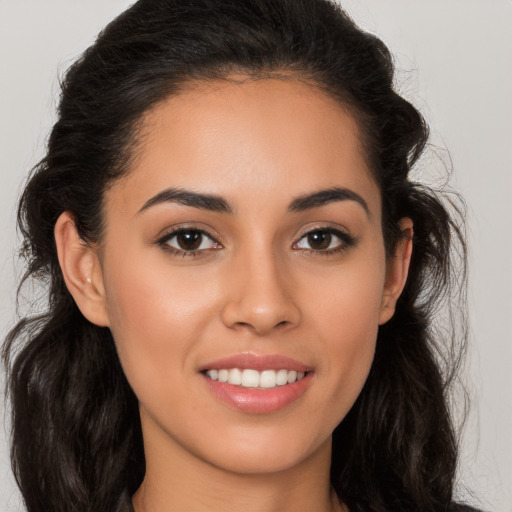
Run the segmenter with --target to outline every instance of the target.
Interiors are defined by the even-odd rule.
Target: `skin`
[[[402,218],[401,228],[409,236],[399,243],[394,258],[386,259],[381,226],[381,197],[366,163],[357,123],[345,107],[313,86],[298,81],[271,79],[202,84],[159,104],[144,118],[142,143],[130,172],[105,193],[105,231],[99,246],[88,246],[79,239],[69,212],[62,214],[54,231],[65,280],[83,314],[93,322],[111,329],[125,373],[139,400],[147,464],[146,478],[133,500],[136,512],[183,510],[327,511],[343,509],[330,492],[329,477],[332,431],[352,407],[368,375],[374,353],[378,326],[390,319],[406,279],[411,250],[412,221]],[[232,408],[212,395],[198,369],[209,361],[237,353],[286,355],[315,369],[309,387],[301,397],[283,409],[268,414],[251,414]],[[171,187],[220,196],[232,207],[232,213],[218,212],[166,201],[141,209],[152,198]],[[301,211],[289,211],[295,198],[333,187],[346,188],[365,200],[367,210],[355,199],[336,200]],[[158,244],[162,237],[180,226],[204,230],[211,235],[194,255],[179,252],[176,238]],[[329,251],[311,245],[305,233],[332,228],[348,233],[354,242],[332,236]]]

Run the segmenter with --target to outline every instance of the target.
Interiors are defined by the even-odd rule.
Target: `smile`
[[[216,381],[246,388],[252,388],[269,389],[294,383],[301,380],[305,376],[306,372],[300,371],[283,369],[277,370],[267,370],[259,371],[255,369],[244,369],[232,368],[230,369],[210,369],[205,372],[210,379]]]

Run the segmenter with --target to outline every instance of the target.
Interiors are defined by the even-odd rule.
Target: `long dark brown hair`
[[[49,138],[46,156],[34,169],[19,203],[19,227],[24,238],[22,252],[28,268],[24,279],[41,280],[49,291],[46,312],[23,318],[8,335],[2,352],[8,371],[8,391],[12,405],[12,463],[28,512],[111,512],[142,483],[145,467],[137,399],[125,379],[109,329],[90,324],[81,314],[65,286],[57,258],[53,232],[58,216],[69,210],[84,241],[99,241],[103,229],[102,201],[106,187],[128,170],[137,143],[138,123],[147,110],[196,81],[227,78],[235,73],[258,78],[266,76],[296,77],[320,87],[352,110],[360,125],[371,170],[381,190],[384,239],[389,258],[400,235],[398,220],[406,216],[414,221],[414,249],[408,280],[393,318],[379,329],[375,358],[368,380],[351,411],[333,433],[331,483],[340,500],[354,512],[447,511],[451,505],[458,446],[448,407],[448,395],[464,346],[464,317],[457,333],[453,315],[446,329],[434,329],[433,320],[442,306],[449,316],[464,302],[465,252],[459,211],[430,189],[410,180],[409,173],[423,151],[429,135],[422,116],[393,89],[394,67],[388,48],[377,38],[359,29],[340,7],[329,0],[140,0],[106,27],[95,42],[68,71],[63,80],[57,120]]]

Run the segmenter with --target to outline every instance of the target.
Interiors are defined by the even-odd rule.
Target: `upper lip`
[[[261,355],[250,353],[242,353],[228,356],[209,362],[200,367],[198,371],[203,371],[213,369],[228,369],[232,368],[245,369],[254,369],[260,371],[273,369],[274,370],[286,369],[289,370],[294,370],[298,372],[305,372],[312,371],[313,368],[287,356],[277,354]]]

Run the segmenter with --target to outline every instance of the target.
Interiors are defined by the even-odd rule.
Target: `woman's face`
[[[379,191],[369,171],[355,120],[341,105],[316,88],[294,80],[265,79],[240,83],[222,81],[198,86],[157,106],[145,117],[141,144],[131,171],[108,190],[105,199],[106,228],[99,252],[100,293],[104,294],[106,323],[110,327],[127,377],[139,401],[147,457],[204,462],[240,473],[277,472],[297,465],[311,457],[329,458],[331,433],[353,405],[367,377],[374,354],[378,325],[391,317],[397,285],[395,273],[387,267],[381,227],[381,203]]]

